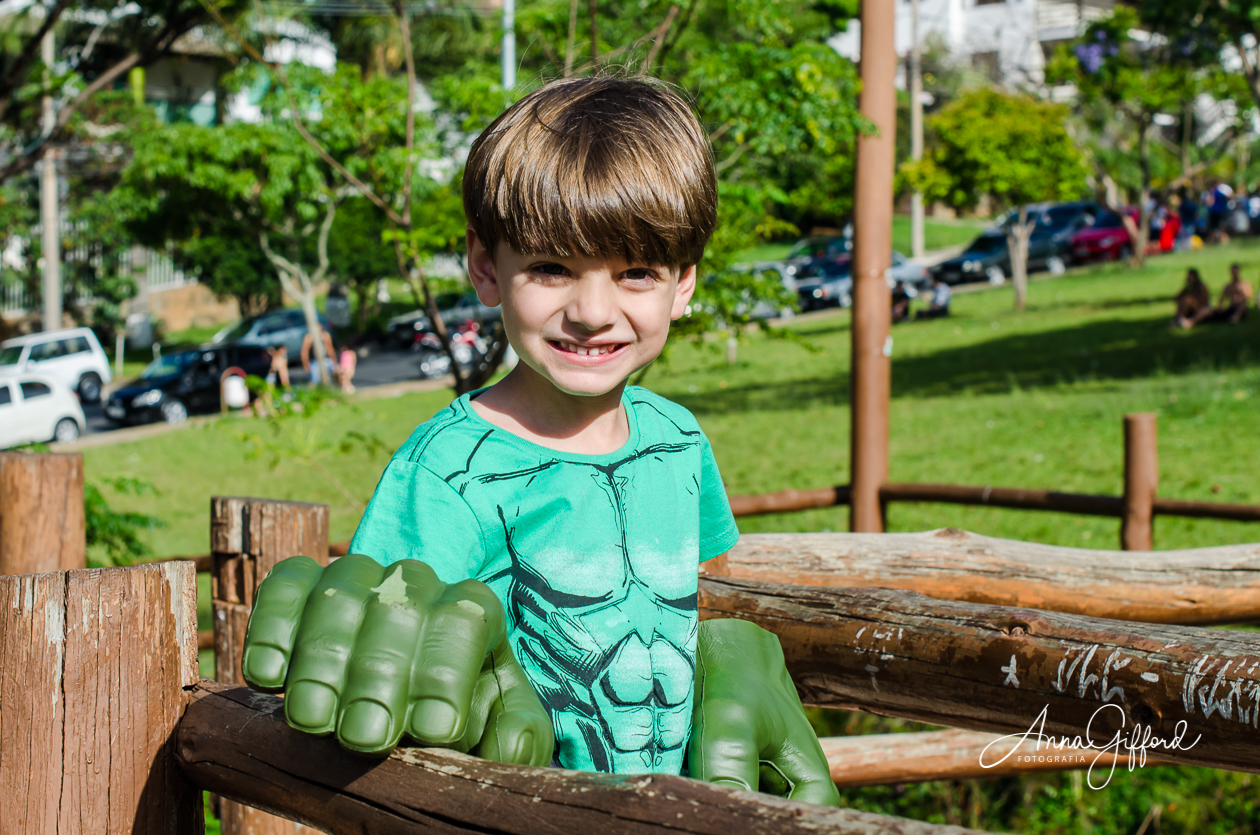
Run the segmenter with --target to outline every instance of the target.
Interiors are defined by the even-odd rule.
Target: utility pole
[[[505,91],[510,91],[516,86],[516,59],[514,22],[515,0],[503,0],[503,16],[502,20],[503,30],[502,53],[502,85]]]
[[[910,103],[911,159],[917,162],[923,158],[922,60],[919,29],[920,19],[920,0],[911,0],[911,30],[912,44],[909,61],[910,77],[909,82]],[[922,258],[925,250],[924,221],[924,208],[922,192],[916,190],[911,196],[911,238],[912,258]]]
[[[61,259],[59,234],[60,230],[59,189],[56,165],[57,153],[50,141],[44,147],[41,175],[41,199],[40,203],[43,252],[42,295],[43,331],[60,330],[62,319],[62,296],[60,266]],[[51,27],[43,38],[41,45],[41,57],[46,68],[45,80],[51,83],[51,69],[55,59],[54,35]],[[51,136],[55,127],[56,117],[54,101],[51,95],[45,95],[42,100],[43,134],[46,139]]]
[[[851,405],[851,530],[857,532],[882,532],[884,525],[879,492],[889,475],[889,413],[891,338],[891,299],[885,276],[891,262],[895,147],[895,78],[898,67],[894,41],[895,5],[892,0],[868,0],[861,5],[861,77],[860,112],[876,126],[876,134],[858,138],[856,153],[854,282],[851,347],[850,401]]]

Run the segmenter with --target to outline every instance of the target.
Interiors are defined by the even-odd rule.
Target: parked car
[[[87,426],[78,397],[59,378],[49,375],[15,374],[0,378],[0,449],[35,442],[70,442],[78,439]]]
[[[481,303],[474,292],[440,294],[437,299],[438,307],[448,331],[454,331],[470,320],[484,327],[501,319],[500,307],[489,307]],[[433,331],[429,316],[424,310],[417,309],[391,318],[387,323],[386,330],[389,340],[399,348],[411,348],[417,350],[424,335]]]
[[[824,261],[813,264],[797,277],[796,286],[801,310],[806,312],[830,306],[849,307],[852,302],[852,258],[846,257],[838,260]]]
[[[890,288],[900,281],[918,290],[925,290],[932,285],[932,274],[929,268],[911,261],[900,253],[894,250],[891,257],[891,265],[887,273],[887,277]]]
[[[808,273],[818,264],[825,261],[835,261],[847,258],[852,249],[852,230],[850,225],[842,235],[820,235],[803,238],[793,245],[781,263],[780,272],[787,280],[792,281]]]
[[[820,263],[809,269],[807,274],[797,279],[797,288],[802,310],[810,310],[828,306],[849,307],[852,303],[853,282],[851,273],[853,261],[848,257],[833,261]],[[893,250],[891,257],[891,265],[884,275],[890,290],[900,281],[907,286],[910,296],[917,296],[918,292],[931,287],[932,275],[928,268],[910,261],[898,252]]]
[[[1004,231],[985,232],[977,238],[959,256],[942,262],[933,268],[933,274],[940,277],[947,284],[952,285],[969,282],[986,280],[993,284],[1003,284],[1010,270],[1010,261],[1007,240]]]
[[[95,335],[90,328],[76,328],[57,331],[39,333],[0,342],[0,376],[27,373],[34,373],[54,377],[71,390],[77,392],[82,401],[88,403],[99,402],[104,385],[111,381],[110,364]]]
[[[1109,210],[1104,210],[1094,220],[1093,224],[1076,232],[1071,238],[1073,262],[1082,263],[1094,261],[1112,261],[1130,258],[1133,251],[1131,236],[1125,227],[1121,215]]]
[[[142,423],[160,419],[170,423],[182,423],[190,413],[212,411],[220,409],[220,383],[223,372],[232,366],[241,369],[248,375],[265,376],[271,364],[271,357],[265,348],[256,345],[210,344],[203,347],[170,353],[153,361],[136,381],[115,392],[109,397],[104,412],[110,420],[120,423]]]
[[[221,330],[212,337],[211,344],[225,344],[230,343],[260,346],[266,348],[285,346],[287,350],[289,365],[300,363],[300,352],[303,340],[307,332],[307,326],[304,314],[300,309],[286,309],[266,313],[244,319]],[[321,327],[329,330],[330,324],[323,315],[319,313],[318,317]]]

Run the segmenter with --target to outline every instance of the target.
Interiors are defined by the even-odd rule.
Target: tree
[[[768,228],[785,235],[799,232],[792,221],[838,223],[851,207],[851,151],[857,132],[868,127],[856,111],[856,71],[824,42],[855,13],[855,3],[843,0],[768,5],[737,0],[683,7],[668,1],[590,4],[590,61],[577,62],[577,4],[554,2],[532,5],[517,18],[517,38],[540,46],[522,55],[522,75],[540,83],[551,77],[636,67],[690,90],[713,143],[722,180],[755,195],[760,211],[727,213],[744,225],[716,237],[702,268],[713,271],[737,249],[753,245]],[[378,85],[380,76],[400,68],[406,73],[407,101],[417,103],[420,86],[425,82],[448,128],[427,135],[445,148],[457,147],[489,122],[509,100],[496,83],[498,29],[471,15],[418,16],[414,24],[404,6],[395,2],[392,31],[371,20],[329,24],[330,34],[347,45],[347,53],[371,58],[363,85]],[[413,177],[420,158],[415,106],[407,110],[401,158],[351,170],[350,160],[332,152],[327,118],[306,119],[296,75],[263,59],[260,51],[237,33],[237,43],[278,82],[294,126],[325,161],[387,217],[400,275],[414,286],[448,351],[450,345],[421,265],[432,252],[460,247],[462,224],[456,183]],[[455,363],[457,392],[485,384],[507,345],[502,334],[493,334],[490,355],[465,378]],[[724,299],[757,297],[762,285],[747,284],[740,293],[721,292],[707,303],[721,308]],[[346,88],[340,74],[320,86],[321,96]],[[430,60],[415,60],[440,41],[444,48]]]
[[[933,141],[920,163],[906,163],[901,169],[908,183],[924,192],[925,198],[941,200],[959,209],[975,208],[982,195],[988,195],[1001,208],[1013,212],[1004,227],[1010,251],[1016,310],[1024,309],[1026,297],[1028,244],[1037,219],[1028,216],[1029,203],[1077,198],[1084,190],[1086,169],[1082,155],[1063,126],[1068,109],[1023,95],[1003,93],[992,89],[977,89],[960,96],[926,121]]]
[[[1135,223],[1127,212],[1119,211],[1134,242],[1134,261],[1142,263],[1149,234],[1158,133],[1157,118],[1173,123],[1173,114],[1183,115],[1205,89],[1220,90],[1218,75],[1202,65],[1203,53],[1161,38],[1134,36],[1143,26],[1134,9],[1118,5],[1109,17],[1093,22],[1074,46],[1061,48],[1048,68],[1048,79],[1075,85],[1077,109],[1093,124],[1096,136],[1114,128],[1117,115],[1132,134],[1138,170],[1138,219]],[[1124,163],[1122,155],[1113,155],[1111,165],[1099,154],[1091,155],[1104,181],[1117,179],[1109,171]],[[1189,177],[1190,136],[1182,139],[1183,178]],[[1105,189],[1108,203],[1115,203],[1114,189]],[[1228,148],[1232,132],[1221,145]]]
[[[62,144],[80,112],[101,92],[114,88],[133,68],[146,66],[167,55],[178,40],[206,22],[209,16],[200,0],[134,0],[123,5],[112,0],[52,0],[47,5],[33,2],[13,14],[0,16],[0,102],[0,182],[29,170],[41,157],[46,147]],[[41,58],[41,43],[47,33],[56,36],[56,66],[46,67]],[[243,0],[225,0],[217,12],[225,20],[235,19],[247,5]],[[50,131],[45,129],[40,115],[44,96],[54,97],[55,119]]]
[[[322,367],[327,357],[315,306],[315,291],[329,271],[328,241],[338,204],[346,195],[329,168],[322,164],[315,152],[288,125],[265,122],[261,124],[240,123],[215,129],[188,124],[165,126],[136,139],[134,158],[125,175],[137,206],[138,225],[156,238],[178,241],[193,239],[199,226],[215,229],[227,218],[226,234],[248,234],[258,245],[285,293],[300,302],[313,343],[316,360]],[[314,264],[306,255],[314,248]]]

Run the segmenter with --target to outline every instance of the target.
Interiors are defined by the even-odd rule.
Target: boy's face
[[[509,341],[526,365],[561,391],[574,395],[600,395],[612,391],[633,373],[657,357],[665,344],[671,320],[682,316],[695,288],[695,268],[660,267],[580,256],[562,258],[548,255],[524,255],[501,242],[492,257],[470,227],[468,231],[469,273],[481,301],[488,306],[502,305],[502,318]]]

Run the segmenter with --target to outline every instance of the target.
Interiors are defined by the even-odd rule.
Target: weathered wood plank
[[[1070,548],[991,538],[949,528],[920,533],[876,534],[745,534],[727,556],[727,573],[732,577],[803,585],[913,589],[935,598],[1040,609],[1122,620],[1197,625],[1260,620],[1260,544],[1139,553]]]
[[[1028,738],[1009,739],[997,734],[952,729],[935,731],[827,737],[819,740],[828,759],[832,779],[841,787],[854,787],[930,781],[1001,777],[1041,772],[1080,769],[1091,770],[1091,778],[1099,782],[1114,769],[1126,769],[1128,755],[1090,749],[1056,749]],[[1146,765],[1165,764],[1156,758],[1147,757]]]
[[[700,581],[701,617],[740,617],[754,622],[779,635],[790,672],[806,703],[827,707],[858,709],[940,725],[1001,733],[1027,732],[1044,712],[1044,734],[1137,746],[1144,733],[1179,749],[1157,748],[1149,752],[1169,761],[1260,773],[1260,640],[1253,633],[1113,621],[1028,609],[936,600],[911,591],[882,589],[828,589],[752,582],[733,578],[703,577]]]
[[[326,565],[328,560],[328,527],[329,511],[327,505],[251,498],[213,497],[211,501],[211,524],[212,562],[211,575],[216,679],[223,684],[234,685],[244,684],[240,669],[244,641],[256,587],[278,561],[297,555],[307,555]],[[223,835],[301,835],[307,830],[291,822],[224,799],[219,808]]]
[[[242,688],[231,689],[203,680],[179,729],[179,759],[190,778],[208,790],[306,822],[330,833],[518,833],[528,835],[543,831],[608,835],[657,835],[687,833],[766,835],[807,832],[864,835],[958,835],[966,830],[859,812],[802,804],[668,775],[619,776],[497,764],[442,749],[398,749],[388,759],[374,760],[347,755],[332,738],[315,738],[294,731],[285,725],[281,700]]]
[[[44,835],[80,833],[190,835],[204,831],[200,793],[174,765],[174,732],[188,697],[185,689],[196,683],[196,574],[192,564],[164,564],[0,578],[0,593],[7,604],[0,658],[4,687],[0,734],[0,830]],[[12,651],[24,634],[26,647]],[[20,739],[13,732],[26,726]]]
[[[62,691],[65,645],[65,575],[58,572],[37,575],[0,577],[0,599],[4,607],[0,624],[0,823],[0,828],[12,827],[15,832],[56,833],[58,810],[61,802],[64,711]]]
[[[85,564],[84,496],[82,455],[78,453],[42,454],[0,452],[0,574],[13,575],[34,574],[83,568]]]

